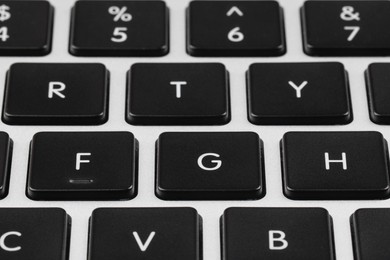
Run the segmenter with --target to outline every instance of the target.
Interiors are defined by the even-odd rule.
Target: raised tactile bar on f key
[[[0,56],[42,56],[48,54],[51,50],[54,9],[48,1],[13,1],[0,1]]]

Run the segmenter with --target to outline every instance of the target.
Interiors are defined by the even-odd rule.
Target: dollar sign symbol
[[[9,19],[10,19],[11,15],[9,11],[10,9],[10,7],[6,5],[2,5],[1,7],[0,5],[0,21],[3,22]]]

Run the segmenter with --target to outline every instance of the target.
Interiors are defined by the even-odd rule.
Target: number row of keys
[[[202,260],[202,218],[194,208],[99,208],[94,210],[89,221],[88,260],[116,260],[129,259],[160,260],[173,259]],[[335,260],[335,251],[332,218],[326,210],[321,208],[228,208],[223,214],[220,221],[221,245],[221,260],[254,259],[283,260],[317,259],[322,260]],[[10,260],[68,260],[71,232],[71,218],[64,210],[57,208],[0,208],[0,258]],[[390,227],[388,220],[390,216],[390,209],[359,209],[350,218],[355,258],[361,260],[386,260],[390,258],[390,251],[388,245],[390,241],[388,234]]]
[[[129,124],[138,125],[222,125],[230,122],[231,114],[229,76],[225,66],[219,63],[135,63],[128,72],[125,119]],[[12,125],[97,125],[106,123],[108,119],[109,95],[109,72],[103,64],[86,64],[15,63],[11,66],[7,74],[2,119],[4,123]],[[325,63],[256,63],[251,65],[247,73],[247,86],[248,120],[255,125],[320,125],[349,124],[353,119],[348,76],[342,64],[333,62]],[[376,63],[370,65],[366,72],[368,103],[371,121],[380,124],[390,124],[390,94],[389,83],[390,63]]]
[[[30,146],[26,193],[29,198],[35,200],[128,200],[137,196],[138,170],[138,143],[133,134],[126,132],[41,132],[33,136]],[[255,132],[168,132],[160,135],[156,143],[155,192],[156,196],[164,200],[260,200],[266,193],[264,155],[263,142]],[[390,195],[390,187],[387,143],[379,132],[290,132],[285,134],[281,141],[281,155],[283,190],[286,197],[297,200],[320,199],[387,199]],[[12,141],[6,133],[1,132],[0,137],[1,152],[0,191],[1,198],[8,194],[12,152]],[[366,157],[367,153],[371,154],[370,158]]]
[[[161,56],[169,53],[169,17],[167,5],[162,1],[77,1],[72,11],[71,33],[69,47],[69,53],[78,56]],[[277,1],[192,1],[189,6],[187,14],[187,52],[194,56],[277,56],[286,53],[286,47],[283,12]],[[390,34],[385,26],[390,20],[387,14],[390,10],[390,3],[386,1],[306,1],[301,11],[303,40],[303,49],[309,55],[335,55],[339,56],[358,55],[390,55]],[[50,53],[53,22],[53,9],[47,1],[0,1],[0,55],[44,55]]]

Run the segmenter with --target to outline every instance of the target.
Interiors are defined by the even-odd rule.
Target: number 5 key
[[[166,5],[163,1],[109,1],[94,0],[90,1],[77,1],[73,9],[71,29],[71,37],[69,47],[69,52],[76,56],[162,56],[168,53],[169,49],[169,42],[168,9]]]

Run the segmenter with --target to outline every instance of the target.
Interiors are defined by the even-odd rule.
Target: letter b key
[[[222,255],[223,260],[251,259],[288,260],[306,259],[315,260],[335,260],[334,255],[332,220],[326,209],[316,208],[228,208],[224,213],[221,219]]]

